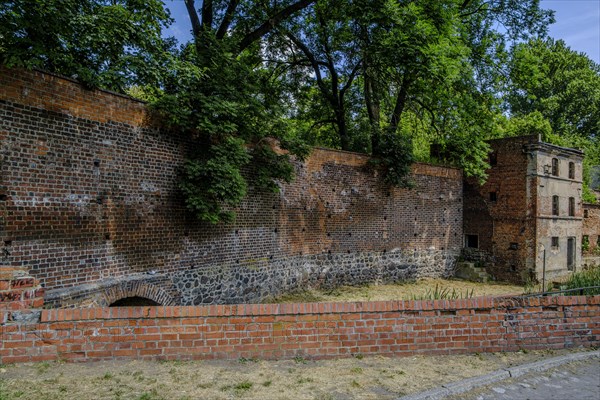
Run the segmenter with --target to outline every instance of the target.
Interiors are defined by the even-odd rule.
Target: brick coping
[[[550,307],[600,304],[600,295],[594,296],[556,296],[540,298],[536,297],[482,297],[470,299],[442,300],[351,302],[306,303],[274,304],[248,304],[226,305],[190,306],[154,306],[98,308],[64,309],[42,310],[40,322],[91,320],[100,319],[159,318],[206,317],[301,315],[322,314],[357,313],[406,312],[414,312],[444,310],[449,311],[455,310],[459,314],[470,314],[472,310],[484,310],[526,307]]]

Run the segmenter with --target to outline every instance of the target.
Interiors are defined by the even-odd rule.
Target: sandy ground
[[[480,354],[453,356],[419,356],[400,358],[370,357],[315,361],[301,359],[281,361],[247,360],[230,361],[156,362],[101,362],[81,364],[43,363],[0,366],[0,400],[17,399],[133,399],[137,400],[180,399],[292,399],[330,400],[353,399],[395,399],[400,396],[436,387],[442,384],[484,374],[501,368],[535,361],[568,353],[568,350]]]
[[[487,296],[520,295],[524,293],[523,286],[514,285],[503,283],[478,283],[459,280],[426,279],[408,283],[381,285],[368,285],[356,287],[345,286],[329,290],[310,290],[290,294],[267,301],[271,303],[308,302],[363,301],[408,300],[426,298],[431,298],[437,287],[437,292],[446,291],[450,295],[454,294],[456,298]]]

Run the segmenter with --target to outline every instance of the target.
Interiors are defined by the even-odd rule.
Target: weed
[[[245,380],[233,386],[233,388],[237,391],[246,391],[252,388],[253,384],[253,383],[247,380]]]
[[[251,358],[240,357],[238,360],[238,362],[242,364],[251,363],[256,363],[260,361],[258,359],[253,357]]]
[[[351,387],[360,388],[361,386],[361,384],[355,380],[353,380],[351,384],[353,386]]]
[[[307,362],[307,360],[303,357],[299,355],[298,355],[294,357],[294,361],[297,363],[306,364]]]
[[[264,382],[263,381],[262,386],[267,387],[271,386],[272,385],[272,381],[270,380]]]
[[[356,367],[351,369],[351,372],[355,374],[361,374],[363,373],[363,369],[359,367]]]
[[[360,353],[356,353],[358,354],[354,354],[353,357],[359,360],[362,360],[364,357],[365,356]]]
[[[308,377],[304,378],[299,378],[297,381],[298,385],[299,384],[309,383],[315,381],[312,378]]]
[[[411,300],[442,300],[467,299],[472,298],[474,294],[474,289],[468,290],[468,289],[463,292],[454,288],[453,287],[451,291],[450,288],[440,287],[437,283],[434,290],[431,290],[429,287],[426,291],[425,294],[413,295]]]
[[[113,378],[113,375],[111,373],[107,372],[106,372],[102,378],[102,379],[107,380],[109,380]]]
[[[63,385],[61,385],[60,387],[59,385],[58,391],[62,393],[68,392],[67,391],[67,387]]]
[[[41,362],[36,365],[36,369],[39,374],[45,373],[50,367],[50,364],[47,362]]]

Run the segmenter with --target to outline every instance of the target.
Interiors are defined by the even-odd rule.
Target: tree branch
[[[346,91],[348,90],[356,76],[358,72],[358,71],[362,64],[362,60],[360,60],[355,66],[351,72],[346,83],[342,88],[340,91],[340,95],[343,96]]]
[[[327,64],[322,62],[318,61],[308,47],[293,34],[290,32],[285,32],[286,36],[303,52],[308,60],[312,66],[315,73],[317,79],[317,83],[323,94],[327,97],[329,101],[336,101],[334,96],[328,91],[326,86],[322,78],[321,71],[319,67],[320,65],[327,66]]]
[[[194,0],[185,0],[185,3],[192,26],[194,37],[198,37],[200,35],[201,29],[201,23],[194,4]]]
[[[213,0],[203,0],[202,7],[202,27],[209,30],[212,30],[213,14]]]
[[[294,3],[278,12],[253,31],[247,34],[241,41],[238,49],[240,52],[247,48],[254,42],[270,32],[274,28],[285,19],[294,13],[307,7],[317,0],[301,0],[295,3]]]
[[[239,3],[239,0],[230,0],[227,7],[225,14],[216,34],[217,39],[221,39],[224,37],[228,30],[232,20],[233,20],[233,16],[237,7]]]

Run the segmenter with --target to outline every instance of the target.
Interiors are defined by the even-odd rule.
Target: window
[[[552,197],[552,215],[558,216],[559,214],[559,197],[556,195]]]
[[[552,249],[558,249],[559,247],[559,238],[557,237],[552,237],[551,241],[551,245]]]
[[[489,154],[489,162],[490,166],[496,166],[497,164],[497,151],[495,151],[490,153]]]
[[[575,166],[573,162],[569,162],[569,179],[575,179]]]
[[[575,198],[573,197],[569,197],[569,216],[575,216]]]
[[[478,248],[478,235],[474,235],[466,234],[465,237],[465,247],[470,248]]]
[[[587,209],[585,209],[584,212],[584,218],[588,218],[589,217],[589,213]]]
[[[554,176],[558,176],[559,174],[559,161],[557,158],[553,158],[552,161],[552,175]]]
[[[490,192],[489,194],[489,198],[490,202],[496,202],[497,200],[497,193],[495,192]]]
[[[518,243],[512,242],[511,241],[509,248],[511,250],[518,250],[519,247]]]

